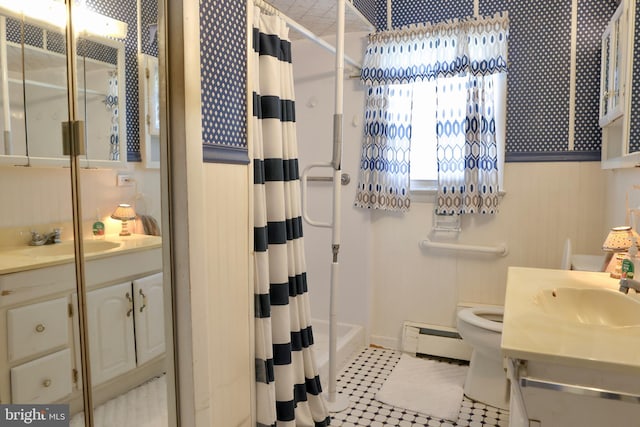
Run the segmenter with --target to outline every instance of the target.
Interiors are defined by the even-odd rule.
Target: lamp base
[[[119,236],[130,236],[131,234],[128,229],[128,221],[126,220],[122,220],[122,226],[121,231],[119,234]]]
[[[622,263],[626,255],[624,252],[617,252],[613,253],[605,271],[610,272],[610,277],[616,279],[620,279],[622,271],[621,269]]]

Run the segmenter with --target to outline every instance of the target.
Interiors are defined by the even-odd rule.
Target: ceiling
[[[288,17],[318,36],[326,36],[336,34],[337,26],[337,0],[266,0],[273,6]],[[347,0],[345,10],[345,32],[373,32],[374,28],[354,6]],[[297,31],[290,31],[289,36],[293,41],[305,37]]]

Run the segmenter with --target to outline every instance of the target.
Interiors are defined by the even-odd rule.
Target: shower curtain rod
[[[286,15],[270,4],[262,0],[254,0],[254,5],[268,13],[274,14],[282,18],[287,24],[291,28],[303,35],[307,38],[329,51],[335,54],[337,49],[332,45]],[[361,64],[345,54],[343,56],[345,61],[359,70],[363,67]]]

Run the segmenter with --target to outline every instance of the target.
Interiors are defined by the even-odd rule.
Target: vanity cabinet
[[[554,363],[532,359],[515,362],[509,359],[509,364],[516,367],[508,370],[511,382],[510,427],[527,427],[531,426],[550,427],[599,427],[603,426],[636,427],[640,422],[640,405],[636,396],[640,396],[640,386],[637,373],[629,372],[625,370],[611,370],[577,367],[570,364]]]
[[[510,427],[600,427],[604,426],[633,427],[640,425],[640,345],[637,322],[640,305],[640,295],[619,293],[619,282],[605,272],[597,272],[512,267],[508,271],[501,345],[502,353],[507,359],[507,370],[511,385],[510,406]]]
[[[87,306],[92,385],[98,385],[130,371],[163,354],[165,349],[163,305],[162,272],[128,282],[113,285],[87,292]]]
[[[82,386],[76,288],[73,278],[74,265],[71,261],[58,264],[18,271],[0,275],[0,342],[5,343],[0,346],[0,403],[70,403],[71,414],[82,409]],[[149,248],[139,249],[145,238],[160,243],[160,238],[146,236],[123,242],[123,247],[128,248],[127,241],[134,249],[125,249],[119,254],[85,259],[87,278],[87,308],[91,370],[94,393],[94,404],[98,405],[139,385],[165,372],[164,302],[161,248],[154,243]]]

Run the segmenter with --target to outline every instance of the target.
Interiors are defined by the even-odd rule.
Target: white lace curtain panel
[[[498,151],[496,138],[505,132],[495,123],[504,124],[503,118],[496,120],[496,112],[504,110],[496,107],[504,91],[503,79],[507,69],[508,15],[504,12],[491,17],[448,21],[437,24],[420,24],[370,35],[360,79],[368,86],[365,110],[365,121],[358,187],[355,204],[360,207],[404,211],[410,208],[410,169],[409,158],[412,130],[412,120],[421,120],[417,112],[412,110],[413,82],[434,81],[437,86],[436,105],[436,128],[433,136],[437,138],[438,177],[437,214],[496,213],[498,203]],[[456,94],[463,95],[464,105],[452,105],[450,100],[456,98]]]

